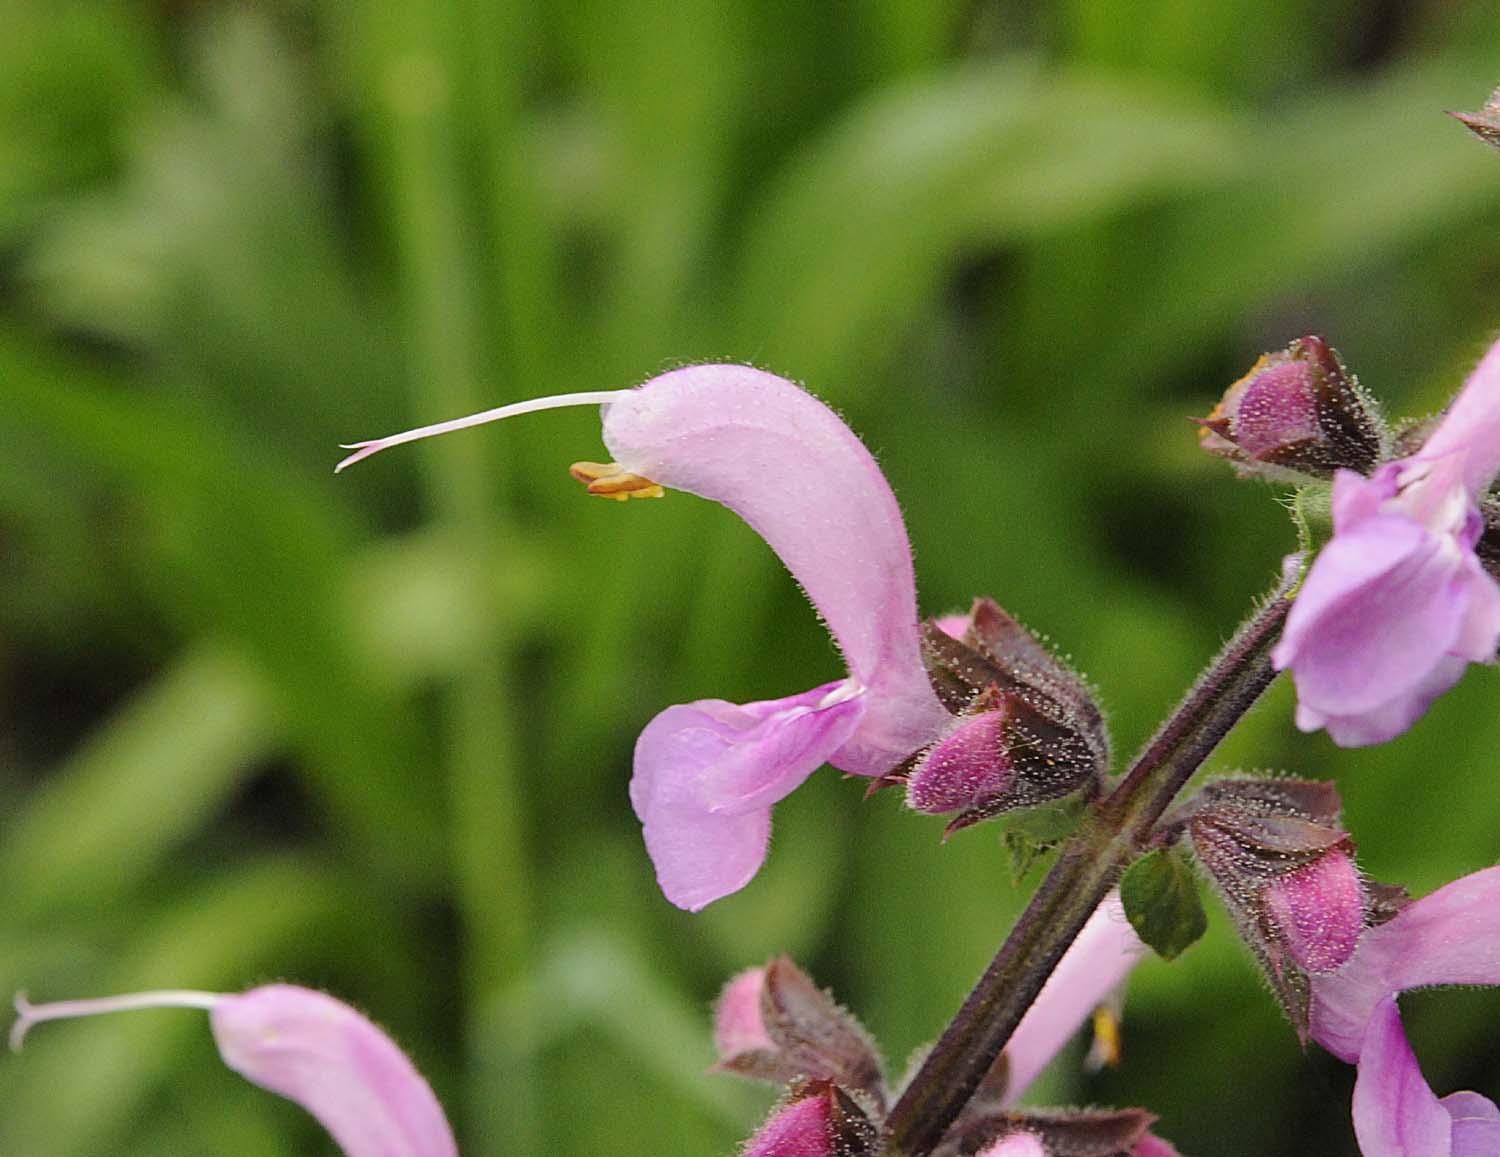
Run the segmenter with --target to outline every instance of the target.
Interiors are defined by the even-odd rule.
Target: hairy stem
[[[1091,806],[989,967],[891,1111],[886,1124],[884,1152],[892,1157],[919,1157],[936,1147],[1004,1048],[1025,1013],[1084,924],[1130,864],[1144,852],[1156,822],[1211,753],[1275,678],[1269,655],[1289,609],[1289,582],[1283,582],[1249,617],[1154,736],[1115,790]]]

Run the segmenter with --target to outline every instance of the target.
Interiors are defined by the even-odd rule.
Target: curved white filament
[[[409,430],[393,435],[367,441],[341,445],[341,448],[357,451],[335,465],[335,474],[361,460],[389,447],[460,430],[519,415],[551,409],[593,404],[606,404],[632,391],[626,390],[614,390],[571,393],[516,402],[467,416]]]
[[[31,1027],[45,1021],[151,1008],[193,1008],[212,1010],[221,998],[220,994],[197,990],[159,990],[111,997],[63,1001],[34,1005],[28,1001],[24,992],[16,994],[14,1006],[18,1016],[9,1033],[9,1045],[12,1051],[18,1051]]]

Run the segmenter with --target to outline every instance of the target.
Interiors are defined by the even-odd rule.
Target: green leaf
[[[1166,960],[1173,960],[1201,937],[1207,926],[1207,920],[1191,870],[1182,857],[1170,850],[1159,849],[1144,856],[1127,870],[1120,887],[1121,897],[1130,923],[1142,940]]]

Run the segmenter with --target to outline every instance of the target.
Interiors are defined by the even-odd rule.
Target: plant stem
[[[1131,863],[1142,854],[1156,822],[1211,753],[1276,676],[1269,655],[1289,609],[1289,582],[1283,582],[1249,617],[1162,726],[1115,789],[1089,809],[989,967],[891,1111],[885,1129],[884,1152],[892,1157],[920,1157],[936,1147],[1004,1048],[1021,1019],[1082,927]]]

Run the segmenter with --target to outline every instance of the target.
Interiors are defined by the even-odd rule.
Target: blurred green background
[[[1023,901],[992,825],[939,844],[940,824],[825,771],[780,807],[770,864],[746,891],[693,918],[658,894],[625,793],[634,734],[662,706],[698,697],[778,697],[841,674],[826,635],[765,546],[723,510],[684,495],[621,507],[584,498],[565,467],[601,453],[592,411],[555,412],[385,455],[335,479],[336,444],[547,392],[622,387],[692,359],[744,359],[802,381],[838,407],[878,454],[909,516],[925,612],[947,612],[989,593],[1071,655],[1100,684],[1123,755],[1138,745],[1271,576],[1293,536],[1270,491],[1198,453],[1189,422],[1263,351],[1321,331],[1398,414],[1439,407],[1500,323],[1500,160],[1440,111],[1478,106],[1500,74],[1495,5],[1457,0],[1188,0],[489,2],[2,0],[0,53],[0,993],[27,986],[36,1000],[181,985],[232,991],[278,977],[326,987],[374,1014],[411,1050],[449,1108],[467,1155],[728,1153],[767,1109],[770,1093],[707,1074],[709,1002],[729,973],[786,949],[865,1018],[897,1068],[951,1016]],[[1140,968],[1126,1015],[1126,1065],[1090,1079],[1070,1053],[1038,1098],[1149,1105],[1186,1155],[1350,1154],[1349,1070],[1297,1045],[1216,908],[1212,933],[1178,962]],[[222,1069],[199,1014],[162,1012],[47,1028],[0,1066],[0,1151],[9,1156],[331,1153],[309,1118]],[[1350,754],[1292,730],[1289,687],[1279,686],[1211,764],[1339,777],[1367,870],[1422,891],[1496,860],[1500,678],[1482,670],[1395,744]],[[1462,992],[1404,1002],[1431,1083],[1500,1093],[1500,997]]]

